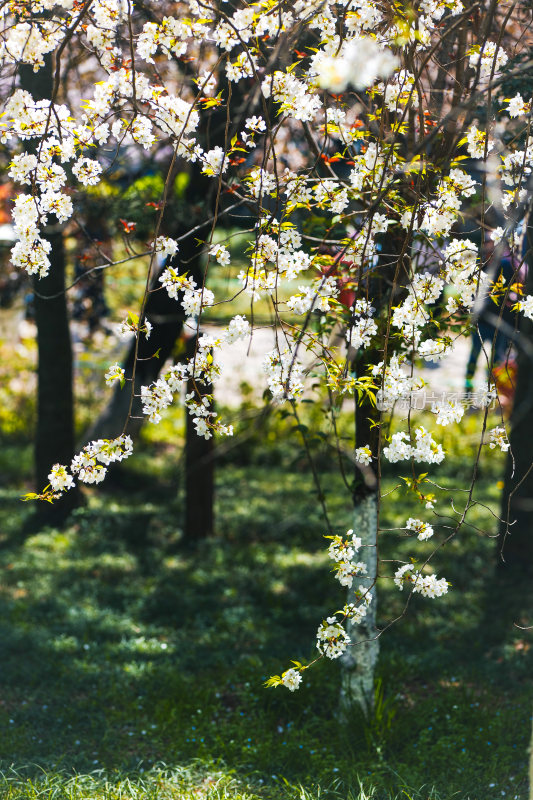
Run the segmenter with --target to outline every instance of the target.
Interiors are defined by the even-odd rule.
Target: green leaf
[[[40,499],[40,495],[36,493],[31,492],[22,496],[21,499],[24,502]]]
[[[276,687],[282,684],[282,680],[281,680],[280,676],[273,676],[266,680],[264,684],[266,688],[271,688]]]

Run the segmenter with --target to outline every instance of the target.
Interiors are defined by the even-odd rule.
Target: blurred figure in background
[[[482,349],[487,366],[487,371],[491,373],[497,384],[498,394],[505,400],[511,401],[514,390],[514,382],[515,368],[512,348],[513,332],[516,326],[516,313],[511,309],[517,298],[514,293],[506,296],[504,291],[502,296],[494,299],[487,294],[484,299],[482,307],[471,335],[471,349],[466,371],[465,388],[468,393],[474,390],[474,378],[479,357]],[[517,271],[517,263],[507,248],[503,253],[492,281],[502,280],[504,287],[522,280],[521,273]],[[494,250],[494,243],[490,240],[486,240],[483,246],[483,264],[489,266]]]

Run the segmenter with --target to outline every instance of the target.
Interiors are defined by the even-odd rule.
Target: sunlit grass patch
[[[247,787],[242,785],[229,770],[225,770],[214,764],[211,769],[203,762],[185,767],[170,767],[160,765],[147,769],[140,766],[134,771],[107,773],[103,770],[70,775],[66,772],[56,771],[45,772],[30,764],[27,768],[8,769],[0,773],[0,793],[5,800],[77,800],[135,800],[255,800],[256,794]]]

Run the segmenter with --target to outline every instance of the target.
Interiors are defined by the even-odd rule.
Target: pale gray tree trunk
[[[354,447],[369,447],[372,455],[372,464],[363,466],[359,464],[354,465],[353,499],[354,509],[353,533],[362,539],[362,546],[357,555],[357,561],[363,561],[367,569],[366,578],[354,579],[352,588],[348,592],[347,603],[359,601],[355,595],[360,585],[371,590],[372,601],[363,620],[358,624],[349,624],[347,633],[353,643],[341,657],[340,717],[347,720],[351,712],[361,710],[367,715],[372,712],[374,704],[374,679],[379,650],[379,632],[376,626],[378,553],[377,548],[379,482],[375,467],[380,454],[379,441],[381,413],[368,397],[359,398],[356,392],[354,398]],[[390,287],[399,286],[407,275],[405,258],[410,249],[411,243],[405,241],[404,234],[390,231],[384,236],[380,267],[380,278],[374,272],[360,284],[361,297],[369,296],[378,311],[389,306],[391,300]],[[374,348],[356,351],[351,364],[354,377],[368,375],[369,369],[379,364],[383,358],[381,349]],[[396,291],[395,302],[400,298]]]
[[[374,698],[374,674],[379,651],[379,642],[376,624],[376,612],[377,608],[375,583],[377,572],[377,541],[378,509],[376,492],[372,492],[358,500],[355,506],[353,527],[354,533],[362,539],[362,545],[357,554],[357,560],[365,563],[367,574],[355,579],[352,586],[348,591],[347,603],[357,603],[355,593],[360,585],[371,591],[372,601],[363,620],[358,624],[350,623],[347,631],[353,644],[342,656],[341,664],[342,668],[340,706],[341,716],[347,718],[351,710],[359,707],[367,714],[372,710]]]

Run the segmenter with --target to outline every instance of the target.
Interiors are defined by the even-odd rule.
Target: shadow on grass
[[[358,786],[360,778],[381,787],[383,797],[406,786],[435,785],[446,796],[495,798],[521,784],[529,724],[531,651],[502,623],[497,643],[487,610],[494,585],[490,563],[490,543],[472,535],[446,549],[440,566],[456,589],[440,602],[415,598],[406,617],[383,637],[380,667],[385,694],[370,721],[358,715],[344,728],[336,722],[338,667],[329,661],[308,672],[299,693],[263,689],[264,679],[288,667],[290,657],[306,661],[314,656],[313,642],[318,622],[344,602],[342,591],[331,578],[309,476],[254,469],[254,477],[228,464],[218,478],[218,519],[223,538],[205,541],[193,551],[182,546],[179,501],[164,506],[151,491],[132,493],[130,485],[93,497],[60,528],[48,528],[26,539],[17,538],[24,513],[11,495],[4,497],[9,506],[1,551],[0,632],[3,653],[0,710],[0,752],[5,762],[71,770],[133,770],[141,762],[149,769],[154,763],[185,764],[196,758],[208,765],[221,760],[244,775],[262,781],[260,793],[281,796],[279,777],[303,784]],[[384,621],[400,611],[402,597],[386,584],[379,599]],[[337,519],[350,516],[340,490],[333,500]],[[531,595],[519,592],[512,603],[529,602]]]

